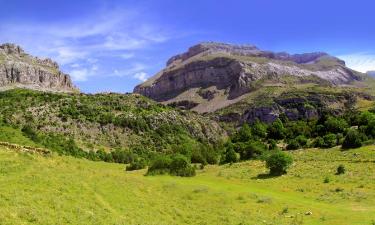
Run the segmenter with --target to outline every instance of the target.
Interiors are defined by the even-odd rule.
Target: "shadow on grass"
[[[250,178],[253,179],[269,179],[279,177],[278,175],[273,175],[266,173],[268,174],[258,174],[257,176]]]

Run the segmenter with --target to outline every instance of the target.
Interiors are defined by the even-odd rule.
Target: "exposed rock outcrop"
[[[74,92],[79,91],[72,82],[70,76],[60,71],[58,64],[50,59],[42,59],[26,54],[22,48],[14,44],[4,44],[0,46],[0,90],[3,90],[18,87],[44,91],[63,92]]]
[[[261,50],[252,45],[234,45],[209,42],[192,46],[187,52],[174,56],[168,60],[167,67],[144,83],[137,86],[134,91],[158,101],[185,109],[190,109],[202,113],[210,113],[217,112],[223,109],[226,113],[220,113],[219,120],[230,121],[236,120],[251,121],[256,118],[270,122],[282,114],[292,119],[315,117],[319,115],[318,109],[305,108],[301,102],[300,106],[295,102],[293,107],[286,107],[284,103],[275,101],[278,94],[300,87],[326,87],[329,91],[330,87],[339,88],[354,87],[357,83],[362,81],[364,75],[345,66],[345,62],[324,52],[320,52],[300,54],[277,53]],[[322,101],[327,104],[342,104],[336,99],[332,101]],[[232,105],[242,110],[231,110]],[[258,92],[262,93],[262,89],[266,96],[259,96]],[[272,103],[264,104],[265,98]],[[269,93],[268,89],[272,90],[273,96]],[[255,100],[258,104],[252,104]],[[298,98],[292,101],[299,101]]]

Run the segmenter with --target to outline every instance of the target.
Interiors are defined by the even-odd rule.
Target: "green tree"
[[[332,133],[336,134],[339,133],[343,133],[349,126],[345,119],[333,117],[328,117],[324,124],[326,131]]]
[[[233,142],[246,142],[250,140],[251,140],[252,136],[251,133],[251,129],[247,123],[245,123],[238,131],[234,136],[232,139]]]
[[[363,137],[358,131],[354,129],[350,129],[346,135],[344,140],[342,146],[343,149],[356,148],[361,147],[362,145]]]
[[[268,138],[274,139],[276,140],[280,140],[284,138],[285,136],[285,129],[283,124],[281,120],[280,119],[276,119],[268,128]]]
[[[293,158],[289,155],[281,151],[276,151],[272,153],[266,158],[266,167],[270,169],[270,174],[273,175],[278,176],[287,173],[287,169],[291,166],[293,162]]]
[[[260,119],[257,119],[253,125],[252,124],[251,131],[252,135],[259,138],[265,138],[267,135],[267,128],[266,124],[263,123],[258,120]]]

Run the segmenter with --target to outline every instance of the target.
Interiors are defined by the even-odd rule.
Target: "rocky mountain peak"
[[[204,42],[193,46],[189,48],[187,52],[171,57],[167,62],[167,66],[180,63],[192,58],[198,55],[207,55],[217,53],[221,53],[228,54],[236,56],[261,57],[271,59],[287,61],[291,61],[299,64],[312,63],[322,57],[328,57],[335,58],[331,56],[324,52],[317,52],[298,54],[289,54],[285,52],[280,52],[276,53],[274,52],[261,50],[254,45],[234,45],[225,43],[211,42]],[[345,65],[345,62],[336,58],[334,59],[343,65]]]
[[[361,79],[362,74],[346,67],[344,61],[323,52],[319,52],[296,54],[291,54],[284,52],[274,52],[262,50],[253,45],[233,45],[224,43],[204,42],[191,47],[185,52],[169,59],[165,68],[145,82],[135,87],[134,91],[158,101],[168,104],[183,104],[199,112],[211,112],[235,103],[241,100],[243,96],[264,87],[279,87],[304,85],[308,84],[321,86],[346,86]]]
[[[0,50],[6,53],[7,54],[15,54],[19,55],[24,54],[24,50],[19,46],[15,44],[10,43],[7,43],[0,45]]]
[[[51,59],[47,58],[43,59],[29,55],[19,46],[15,44],[8,43],[0,45],[0,90],[4,90],[12,88],[23,88],[34,89],[43,91],[62,92],[74,92],[78,91],[71,80],[70,76],[61,72],[57,63]]]

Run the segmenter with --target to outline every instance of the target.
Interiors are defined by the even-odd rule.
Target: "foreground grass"
[[[100,162],[94,162],[67,157],[54,156],[48,157],[14,152],[0,147],[0,224],[214,224],[368,224],[372,224],[375,219],[375,146],[369,146],[359,149],[342,152],[337,149],[296,151],[292,152],[295,162],[289,173],[281,177],[267,177],[263,162],[251,161],[239,164],[220,166],[208,166],[192,178],[183,178],[166,176],[144,177],[145,171],[125,172],[123,165]],[[348,173],[338,176],[334,174],[339,163],[345,165]],[[330,180],[326,184],[323,180]]]

